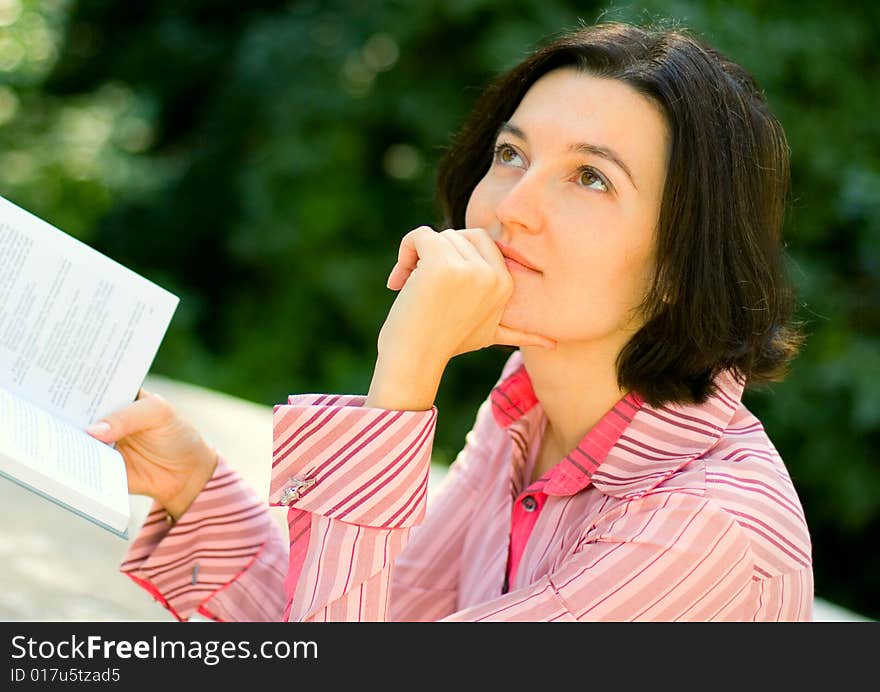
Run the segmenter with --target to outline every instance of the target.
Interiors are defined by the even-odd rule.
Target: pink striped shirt
[[[726,372],[718,376],[718,392],[702,404],[651,407],[634,394],[622,399],[576,447],[540,480],[540,506],[522,523],[513,511],[528,481],[546,421],[518,351],[511,355],[429,508],[426,503],[429,466],[437,411],[395,411],[363,407],[365,396],[298,394],[274,409],[274,445],[269,504],[288,502],[288,541],[284,540],[264,504],[221,456],[214,477],[176,525],[168,527],[161,507],[154,506],[120,568],[183,621],[197,612],[217,620],[543,620],[811,620],[813,593],[810,539],[801,505],[783,462],[759,422],[741,403],[743,385]]]

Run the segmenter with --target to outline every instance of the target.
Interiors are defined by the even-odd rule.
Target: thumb
[[[557,342],[547,337],[507,327],[499,323],[496,333],[494,343],[499,345],[522,346],[526,346],[535,345],[550,349],[555,349]]]
[[[104,442],[113,443],[126,436],[139,431],[160,425],[168,417],[168,403],[160,396],[141,388],[136,401],[108,415],[86,428],[87,433]]]

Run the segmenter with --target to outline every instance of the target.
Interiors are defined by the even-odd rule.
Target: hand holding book
[[[0,476],[26,488],[124,538],[130,518],[128,483],[121,453],[85,434],[82,429],[133,404],[180,300],[170,292],[0,196]],[[164,494],[167,488],[159,488],[160,494],[172,504],[178,497]],[[141,479],[135,480],[135,487],[145,487]],[[135,429],[125,428],[126,436]]]
[[[212,475],[217,462],[217,453],[191,424],[180,416],[169,402],[159,395],[142,388],[134,402],[106,416],[85,430],[94,437],[109,444],[116,443],[116,449],[123,457],[127,473],[129,493],[152,497],[176,520],[184,513]]]

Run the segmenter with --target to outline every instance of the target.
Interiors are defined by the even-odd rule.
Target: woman
[[[740,403],[744,385],[779,380],[801,343],[790,323],[792,296],[784,275],[781,229],[788,176],[786,141],[754,81],[744,70],[684,32],[606,23],[567,34],[535,53],[487,88],[441,164],[437,186],[446,230],[419,227],[405,235],[387,285],[399,293],[379,334],[377,360],[368,396],[295,395],[276,408],[270,504],[288,506],[289,544],[282,540],[262,501],[167,402],[149,392],[108,418],[100,440],[116,442],[127,463],[131,491],[157,500],[121,568],[182,620],[197,612],[218,620],[809,620],[813,595],[810,541],[801,506],[783,463],[758,420]],[[427,513],[426,491],[436,411],[433,402],[446,364],[455,355],[495,344],[516,346]]]

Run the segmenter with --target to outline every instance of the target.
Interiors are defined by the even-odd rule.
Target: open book
[[[135,400],[180,300],[176,296],[0,196],[0,475],[127,539],[130,504],[123,456],[114,448],[86,434],[85,427]]]

